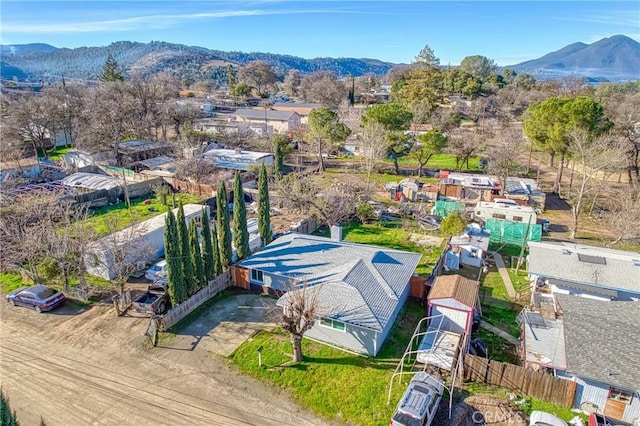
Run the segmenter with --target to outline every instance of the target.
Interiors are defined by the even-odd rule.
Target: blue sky
[[[146,42],[156,40],[229,51],[270,52],[306,57],[369,57],[397,63],[410,63],[423,46],[429,45],[444,64],[458,64],[464,57],[477,54],[487,56],[501,65],[513,64],[538,57],[577,41],[590,43],[612,35],[623,34],[640,41],[640,1],[498,1],[494,2],[474,1],[233,1],[54,1],[2,0],[0,5],[1,19],[0,40],[2,44],[46,43],[58,47],[100,46],[123,40]]]

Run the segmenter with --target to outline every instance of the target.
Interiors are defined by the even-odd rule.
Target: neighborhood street
[[[11,407],[16,410],[19,421],[25,425],[38,424],[41,414],[48,425],[110,425],[114,424],[159,425],[315,425],[324,423],[301,409],[286,397],[260,383],[239,375],[228,367],[225,362],[197,345],[192,349],[161,348],[147,349],[142,343],[148,320],[140,318],[116,318],[111,307],[103,305],[85,308],[70,304],[48,314],[38,314],[31,310],[11,307],[3,300],[1,306],[2,318],[0,336],[0,373],[2,388],[9,398]]]

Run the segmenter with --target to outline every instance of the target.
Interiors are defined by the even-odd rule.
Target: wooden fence
[[[303,219],[295,226],[291,225],[291,231],[306,234],[311,234],[322,225],[321,221],[314,216],[310,216],[309,218]]]
[[[207,286],[174,308],[160,319],[160,327],[161,331],[166,331],[176,324],[194,310],[223,290],[231,286],[232,284],[230,270],[228,270],[223,273],[209,282]]]
[[[203,184],[192,183],[187,181],[180,180],[175,178],[171,178],[163,177],[164,181],[173,187],[175,191],[181,192],[185,192],[194,195],[212,197],[216,195],[217,188],[211,185]]]
[[[520,393],[558,405],[572,408],[576,389],[576,382],[560,378],[541,372],[528,369],[523,367],[471,355],[466,355],[464,361],[464,379],[504,387]]]

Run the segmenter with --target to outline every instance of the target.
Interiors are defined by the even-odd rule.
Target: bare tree
[[[302,75],[299,70],[291,69],[285,77],[283,85],[286,93],[288,95],[291,97],[295,97],[299,96],[299,88],[302,81]]]
[[[318,297],[320,285],[313,286],[309,286],[305,284],[299,285],[292,284],[290,289],[279,301],[283,306],[280,322],[282,329],[290,334],[293,348],[293,362],[297,363],[303,361],[302,339],[305,333],[313,327],[315,323],[318,306]]]
[[[450,135],[447,151],[454,155],[456,159],[456,169],[459,171],[466,163],[467,169],[469,166],[469,160],[474,154],[483,149],[482,139],[481,136],[474,132],[454,131]]]
[[[604,98],[605,112],[614,124],[613,132],[626,140],[628,148],[626,154],[628,162],[627,171],[629,183],[633,184],[635,176],[635,184],[640,183],[640,169],[639,165],[640,157],[640,127],[638,124],[640,120],[640,93],[627,93]]]
[[[176,177],[179,179],[186,180],[193,183],[205,183],[208,177],[215,173],[216,169],[210,162],[201,158],[192,158],[188,159],[185,159],[177,163],[176,168]]]
[[[267,93],[268,88],[277,82],[277,76],[270,66],[265,61],[253,61],[240,68],[238,75],[239,81],[250,85],[256,88],[259,96]]]
[[[606,135],[595,138],[590,137],[586,131],[579,129],[570,132],[570,149],[573,154],[573,159],[578,177],[577,182],[577,188],[575,193],[569,195],[572,202],[572,223],[570,233],[570,238],[575,239],[577,234],[579,218],[582,212],[584,199],[587,194],[603,183],[600,179],[617,170],[625,162],[625,146],[623,141],[610,135]]]
[[[347,97],[347,91],[344,85],[334,73],[330,71],[319,71],[309,75],[305,76],[302,80],[300,87],[300,95],[305,101],[312,102],[316,102],[329,107],[337,107]]]
[[[131,275],[145,266],[146,262],[154,257],[153,249],[145,239],[141,237],[145,231],[140,224],[134,224],[120,231],[118,217],[107,217],[104,222],[109,234],[89,246],[85,256],[85,262],[94,268],[104,269],[110,272],[114,277],[111,281],[115,284],[118,292],[122,293],[128,280]]]
[[[491,146],[489,147],[487,156],[489,160],[489,165],[488,169],[489,173],[499,176],[503,192],[506,188],[506,183],[507,177],[515,175],[520,167],[516,159],[525,147],[525,141],[521,129],[517,128],[509,128],[498,132],[491,142]]]
[[[378,121],[368,120],[364,126],[361,133],[357,135],[357,144],[358,150],[364,169],[367,173],[366,192],[369,193],[370,177],[372,172],[378,160],[384,157],[388,150],[384,128]]]
[[[355,206],[358,199],[363,190],[355,184],[343,183],[322,184],[321,177],[315,176],[302,176],[292,173],[277,181],[276,190],[281,197],[291,202],[297,209],[317,216],[326,226],[330,226],[352,217],[355,212]]]
[[[610,201],[610,208],[604,219],[611,227],[615,231],[617,236],[613,244],[617,244],[623,241],[634,242],[640,241],[640,186],[636,185],[628,189],[620,190],[615,192],[609,197]]]

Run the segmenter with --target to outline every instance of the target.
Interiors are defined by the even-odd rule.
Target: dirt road
[[[191,351],[192,355],[166,356],[171,349],[146,349],[141,345],[148,320],[135,318],[115,318],[112,308],[105,306],[84,308],[68,304],[51,313],[39,314],[25,308],[13,308],[0,300],[0,381],[22,425],[36,425],[42,415],[49,426],[66,425],[316,425],[325,423],[301,409],[284,395],[253,380],[239,375],[227,367],[223,360],[197,349]]]

